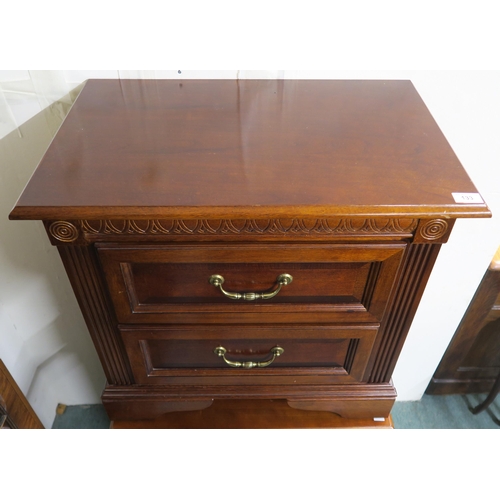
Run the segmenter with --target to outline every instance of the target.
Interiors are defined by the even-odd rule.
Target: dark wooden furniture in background
[[[44,429],[43,425],[3,362],[4,361],[0,360],[0,416],[2,424],[0,427],[6,429]]]
[[[396,396],[391,375],[441,244],[446,242],[457,217],[490,217],[489,211],[411,83],[407,81],[194,80],[176,81],[88,80],[10,216],[12,219],[43,219],[51,242],[58,247],[109,382],[101,398],[111,420],[153,419],[171,411],[207,409],[214,400],[285,400],[295,409],[333,412],[348,418],[388,417]]]
[[[427,394],[436,395],[449,394],[486,393],[490,391],[500,371],[500,247],[496,253],[449,345],[426,391]]]

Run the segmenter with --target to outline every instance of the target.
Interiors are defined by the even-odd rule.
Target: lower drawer
[[[289,327],[234,325],[206,325],[166,327],[136,328],[121,327],[121,333],[137,384],[216,384],[292,384],[307,383],[324,384],[362,382],[379,325],[367,325],[355,326],[307,325]]]

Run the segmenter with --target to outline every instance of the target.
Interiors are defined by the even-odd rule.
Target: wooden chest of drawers
[[[286,399],[293,408],[330,411],[349,418],[387,417],[397,396],[390,378],[441,243],[445,243],[457,217],[487,217],[491,214],[411,84],[405,81],[147,81],[89,80],[85,86],[12,213],[10,218],[43,220],[52,243],[58,247],[108,379],[102,399],[111,419],[155,418],[167,412],[206,408],[216,399]]]

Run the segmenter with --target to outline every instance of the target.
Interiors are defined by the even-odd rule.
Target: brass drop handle
[[[284,349],[279,346],[274,347],[269,351],[272,353],[272,357],[270,360],[263,362],[258,362],[248,361],[244,362],[234,361],[228,360],[225,356],[227,351],[223,346],[219,346],[214,349],[214,353],[223,358],[224,362],[230,366],[236,368],[243,368],[247,369],[256,368],[261,368],[266,367],[273,363],[275,359],[284,353]]]
[[[274,297],[278,294],[282,287],[288,285],[293,281],[293,277],[289,274],[282,274],[277,277],[277,289],[271,292],[262,292],[258,293],[252,292],[228,292],[221,287],[225,280],[221,275],[212,275],[209,279],[209,283],[219,288],[226,297],[236,300],[241,299],[251,301],[258,299],[268,300]]]

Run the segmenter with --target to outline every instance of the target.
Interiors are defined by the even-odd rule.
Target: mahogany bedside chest
[[[58,248],[108,380],[101,398],[111,420],[156,418],[168,412],[206,408],[216,399],[282,399],[295,409],[330,411],[349,418],[387,417],[397,396],[390,378],[440,247],[446,242],[456,218],[492,216],[410,81],[232,80],[88,80],[12,212],[10,218],[43,220],[51,242]]]

